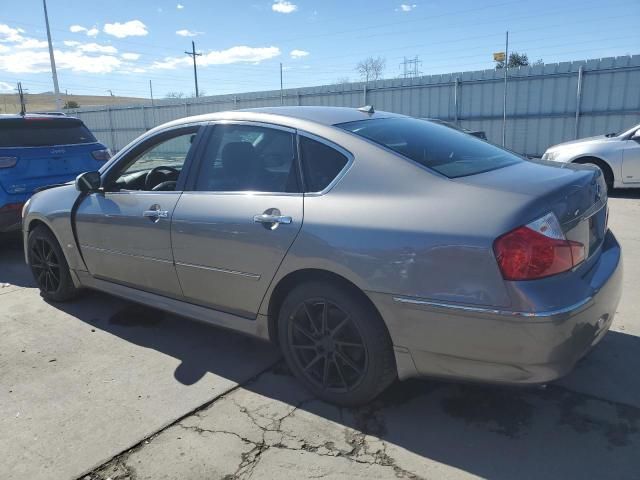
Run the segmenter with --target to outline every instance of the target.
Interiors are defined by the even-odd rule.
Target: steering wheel
[[[152,191],[174,191],[177,184],[177,181],[169,180],[171,181],[164,181],[158,184],[152,188]]]
[[[152,190],[156,185],[159,180],[163,180],[163,184],[167,180],[168,174],[175,174],[175,178],[177,179],[180,173],[180,171],[173,167],[167,166],[159,166],[155,167],[148,172],[145,178],[145,190]],[[161,176],[163,178],[155,178]]]

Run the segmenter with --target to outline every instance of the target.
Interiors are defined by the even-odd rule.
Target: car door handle
[[[288,216],[277,215],[269,214],[254,215],[254,223],[273,224],[292,224],[292,217]]]
[[[142,216],[148,218],[157,219],[164,218],[168,218],[169,212],[165,210],[160,210],[159,206],[153,205],[150,210],[144,210]]]

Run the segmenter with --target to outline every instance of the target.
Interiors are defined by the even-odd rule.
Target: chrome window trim
[[[176,193],[181,193],[184,195],[206,195],[210,196],[215,195],[224,195],[237,196],[241,195],[252,196],[271,196],[278,197],[276,196],[297,197],[303,197],[303,193],[297,192],[275,192],[253,191],[200,191],[188,190],[190,191],[178,192]]]
[[[243,125],[256,126],[266,128],[271,128],[284,131],[291,133],[295,135],[297,129],[290,127],[284,126],[279,124],[260,121],[244,120],[222,119],[218,120],[212,120],[207,123],[213,126],[220,124]]]
[[[321,191],[305,192],[304,195],[310,197],[315,197],[324,195],[330,191],[347,173],[351,168],[354,162],[354,155],[343,147],[327,139],[303,130],[298,130],[297,140],[298,154],[301,164],[301,168],[304,161],[301,154],[300,138],[305,137],[323,144],[339,152],[347,158],[347,162],[330,183]],[[302,167],[301,172],[303,179],[305,175]]]
[[[465,312],[488,314],[497,315],[508,317],[537,318],[547,318],[572,312],[591,302],[592,297],[590,296],[574,304],[564,307],[547,311],[533,312],[516,311],[496,309],[488,307],[479,307],[464,305],[452,304],[402,296],[394,296],[392,301],[399,303],[440,308],[450,310],[455,310]]]

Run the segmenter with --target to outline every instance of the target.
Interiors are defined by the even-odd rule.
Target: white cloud
[[[219,51],[212,51],[204,54],[198,58],[198,65],[202,66],[215,65],[220,65],[245,62],[257,63],[279,56],[281,53],[279,48],[273,46],[267,47],[234,46],[228,49]],[[189,57],[183,56],[178,57],[167,57],[161,61],[156,61],[152,66],[153,69],[174,69],[191,65],[192,61]]]
[[[141,55],[137,53],[123,53],[121,56],[123,59],[128,60],[134,61],[139,59]]]
[[[0,52],[6,52],[12,49],[19,49],[23,50],[28,49],[34,49],[45,48],[49,45],[44,41],[24,36],[25,30],[18,28],[13,28],[5,24],[0,24],[0,43],[12,43],[11,47],[4,45],[0,45]]]
[[[203,34],[205,32],[191,31],[187,29],[182,29],[177,31],[176,30],[176,34],[180,36],[187,37],[195,37],[195,36]]]
[[[409,12],[416,8],[418,6],[415,4],[401,4],[399,8],[400,11],[405,12]]]
[[[0,92],[14,92],[15,87],[12,85],[8,83],[4,82],[0,82]]]
[[[13,28],[6,24],[0,24],[0,42],[10,42],[8,43],[19,42],[25,39],[21,34],[24,33],[24,30],[20,28]]]
[[[73,33],[84,33],[88,36],[93,37],[97,36],[99,34],[99,30],[96,26],[89,28],[79,25],[75,24],[77,25],[74,25],[70,26],[69,30]]]
[[[31,38],[25,38],[22,42],[17,44],[16,48],[21,49],[48,48],[48,42],[35,39]]]
[[[118,52],[117,48],[110,45],[102,45],[95,43],[84,43],[76,41],[67,41],[69,40],[63,42],[65,46],[71,47],[83,52],[92,53],[104,53],[113,54]]]
[[[125,38],[131,36],[146,36],[148,32],[146,25],[139,20],[133,20],[123,23],[116,22],[114,23],[108,23],[104,25],[103,31],[108,34],[120,38]]]
[[[292,13],[298,9],[297,5],[285,0],[279,0],[274,2],[271,7],[274,12],[286,14]]]
[[[308,56],[310,53],[310,52],[298,49],[295,49],[290,52],[290,56],[291,58],[296,59]]]
[[[184,5],[183,5],[179,3],[176,6],[177,9],[180,10],[184,9],[185,8]]]
[[[121,66],[122,62],[119,58],[109,55],[90,56],[79,50],[55,50],[56,61],[56,65],[59,70],[70,70],[74,72],[101,73],[109,73]],[[42,73],[50,71],[49,55],[46,50],[35,51],[33,50],[28,50],[19,53],[15,53],[7,55],[0,55],[0,70],[4,70],[12,73]]]
[[[44,73],[50,71],[50,63],[48,51],[46,50],[47,42],[28,37],[23,29],[16,29],[0,23],[0,70],[12,73]],[[85,43],[73,40],[67,40],[63,42],[64,47],[55,49],[57,69],[62,70],[69,70],[75,72],[98,73],[107,73],[126,69],[130,70],[138,67],[114,55],[118,52],[117,48],[111,45],[104,45],[93,42]],[[88,31],[85,27],[76,24],[73,29],[77,33]]]

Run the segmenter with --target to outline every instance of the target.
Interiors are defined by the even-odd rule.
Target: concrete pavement
[[[176,479],[255,478],[519,478],[640,478],[640,383],[637,376],[640,366],[640,194],[631,191],[610,200],[610,224],[624,248],[625,281],[622,301],[611,331],[571,375],[541,390],[490,387],[415,380],[395,385],[373,404],[358,410],[336,408],[311,398],[277,361],[278,354],[267,345],[99,294],[89,294],[78,302],[64,307],[47,305],[30,286],[17,244],[0,250],[0,284],[10,284],[0,289],[0,400],[0,474],[1,478]]]

